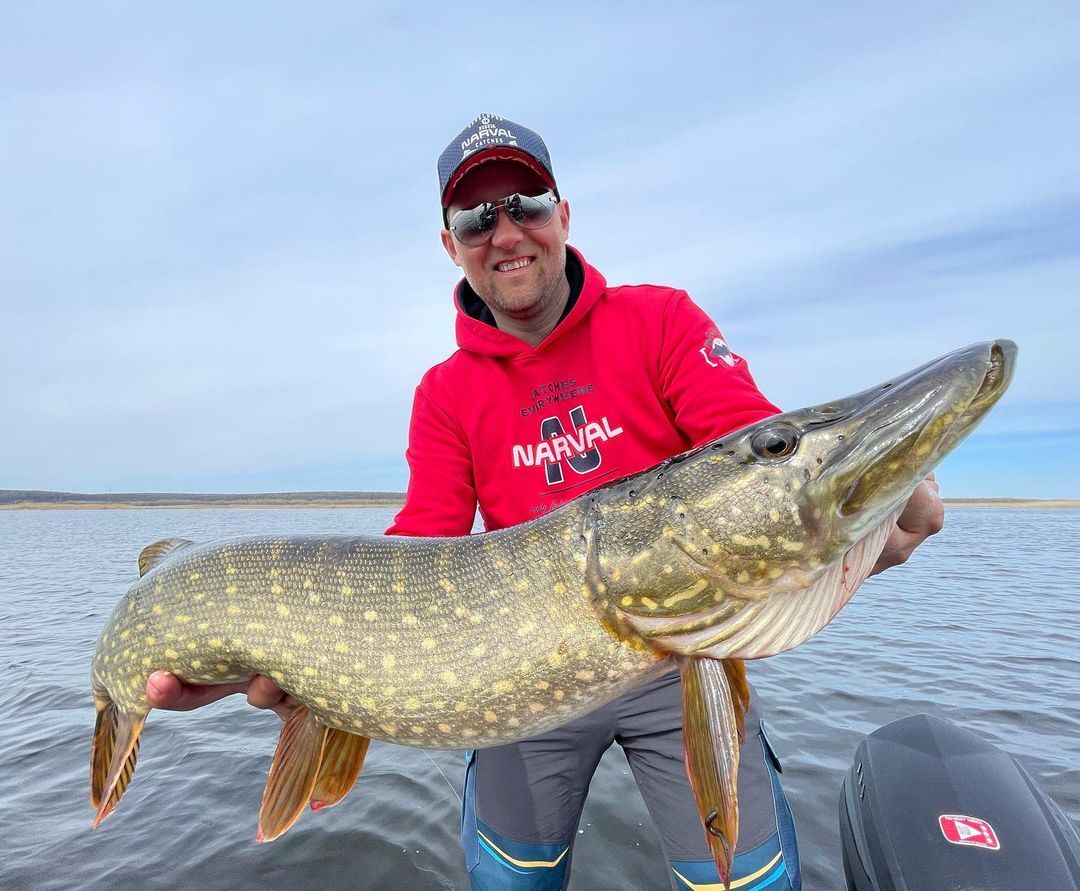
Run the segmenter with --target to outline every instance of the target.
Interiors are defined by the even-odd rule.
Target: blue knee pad
[[[561,891],[567,880],[573,840],[563,844],[540,844],[520,842],[498,833],[477,817],[475,806],[475,751],[468,751],[466,755],[467,766],[463,799],[461,837],[472,891]]]

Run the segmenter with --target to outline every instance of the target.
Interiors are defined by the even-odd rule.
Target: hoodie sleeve
[[[452,420],[439,408],[422,382],[415,392],[406,457],[410,472],[405,502],[386,534],[424,536],[452,536],[468,534],[472,528],[476,507],[476,497],[470,453]]]
[[[664,311],[661,351],[658,373],[662,393],[672,410],[676,425],[695,446],[777,413],[779,409],[761,393],[751,375],[745,360],[729,349],[719,329],[703,310],[683,291],[673,291]]]

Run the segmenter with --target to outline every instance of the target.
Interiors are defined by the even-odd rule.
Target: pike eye
[[[751,450],[757,457],[767,460],[778,459],[788,456],[796,449],[799,439],[798,431],[787,425],[777,424],[757,432],[753,437],[750,443]]]

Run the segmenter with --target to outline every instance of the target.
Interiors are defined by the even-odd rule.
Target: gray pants
[[[658,679],[573,722],[541,736],[515,744],[476,751],[467,774],[463,837],[472,888],[562,888],[568,880],[572,845],[592,775],[604,751],[615,741],[623,748],[645,802],[658,829],[665,856],[673,866],[672,887],[688,887],[677,882],[683,864],[703,864],[715,870],[685,769],[682,735],[681,684],[677,671]],[[740,853],[757,850],[760,855],[747,862],[758,870],[771,859],[772,871],[787,864],[787,882],[771,884],[771,888],[798,887],[798,863],[791,817],[776,778],[772,753],[763,737],[757,698],[754,694],[747,714],[738,781],[740,828],[733,879],[739,876]]]

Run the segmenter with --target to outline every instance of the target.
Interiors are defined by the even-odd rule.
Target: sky
[[[573,207],[570,241],[613,283],[651,282],[685,288],[714,319],[772,400],[790,409],[848,395],[973,341],[1007,336],[1021,345],[1017,377],[999,406],[937,472],[945,497],[1080,498],[1080,392],[1074,384],[1080,317],[1080,8],[1075,3],[554,3],[544,5],[248,2],[6,4],[0,17],[0,489],[227,492],[405,489],[407,424],[414,387],[425,370],[454,351],[451,291],[459,276],[440,246],[436,157],[455,134],[482,112],[508,116],[546,138],[562,193]]]

